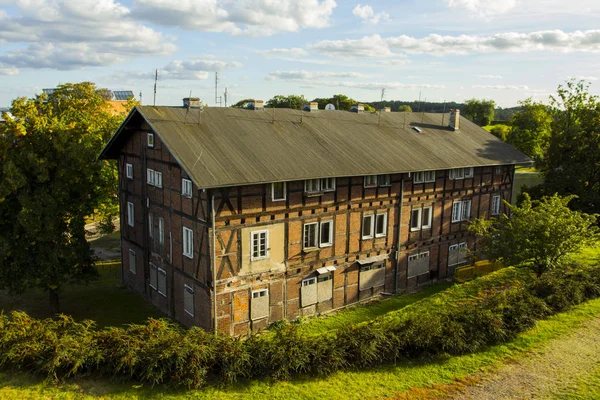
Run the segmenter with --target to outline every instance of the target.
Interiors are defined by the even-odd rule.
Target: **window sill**
[[[278,199],[272,199],[272,202],[281,202],[286,201],[286,198],[282,198]]]
[[[251,262],[264,260],[269,259],[269,256],[263,256],[265,257],[260,257],[252,258],[252,256],[250,260]]]
[[[323,192],[305,192],[305,196],[308,197],[313,197],[322,196],[323,194]]]
[[[184,256],[190,259],[193,259],[193,255],[191,255],[183,253]]]
[[[192,195],[190,195],[182,193],[182,197],[188,198],[192,198]]]
[[[368,240],[373,239],[373,236],[365,236],[361,237],[361,240]]]
[[[186,310],[185,309],[185,313],[191,317],[194,317],[194,314],[189,312]]]
[[[379,186],[375,185],[365,185],[364,188],[367,189],[377,188]]]
[[[318,251],[321,249],[318,247],[311,247],[309,248],[303,248],[303,253],[309,253]]]
[[[376,233],[375,238],[383,238],[387,237],[387,234],[377,234]]]
[[[321,243],[320,248],[328,248],[333,246],[333,244],[331,243],[324,243],[326,244],[322,244]]]

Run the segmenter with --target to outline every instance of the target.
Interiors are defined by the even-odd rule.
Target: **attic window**
[[[422,130],[419,128],[415,126],[413,126],[412,129],[419,133],[422,133]]]
[[[151,148],[155,147],[154,146],[154,134],[152,133],[148,133],[147,136],[147,146]]]

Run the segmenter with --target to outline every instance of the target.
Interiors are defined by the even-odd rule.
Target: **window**
[[[188,314],[193,317],[194,315],[194,292],[193,288],[189,286],[184,284],[184,312]]]
[[[376,175],[369,175],[364,177],[364,186],[365,188],[376,187],[378,182],[378,176]]]
[[[131,163],[127,163],[126,166],[126,177],[129,179],[133,179],[133,165]]]
[[[365,215],[363,216],[362,227],[362,239],[369,239],[373,238],[374,222],[374,215],[372,214],[370,215]]]
[[[149,237],[152,238],[153,238],[153,227],[154,229],[153,220],[153,215],[154,214],[150,213],[148,215],[148,225]]]
[[[410,277],[418,276],[429,272],[429,251],[425,251],[419,253],[413,254],[408,256],[408,265],[407,276]]]
[[[186,197],[192,197],[192,181],[184,178],[183,180],[182,178],[182,195]]]
[[[264,289],[260,290],[252,291],[252,298],[255,299],[268,296],[268,291],[267,289]]]
[[[316,278],[314,277],[310,277],[312,278],[309,278],[302,280],[302,287],[308,286],[312,285],[316,283]]]
[[[467,261],[467,255],[468,253],[466,241],[461,243],[452,245],[449,246],[448,265],[450,266],[459,264],[463,263]]]
[[[333,242],[333,221],[325,221],[320,223],[320,239],[319,243],[320,247],[325,247],[332,246]]]
[[[159,188],[162,188],[162,173],[158,171],[155,171],[155,181],[154,185]]]
[[[251,300],[250,309],[251,319],[254,320],[261,318],[267,317],[269,314],[269,304],[268,289],[263,289],[259,290],[255,290],[251,292]]]
[[[156,290],[157,289],[158,275],[158,270],[155,264],[150,263],[150,287]]]
[[[375,221],[375,236],[378,237],[385,237],[387,233],[387,212],[385,213],[376,214]]]
[[[413,208],[411,212],[411,218],[410,225],[411,231],[416,231],[420,229],[421,227],[421,221],[422,209],[420,208]]]
[[[131,202],[127,202],[127,217],[128,225],[132,227],[134,227],[135,214],[134,211],[134,204]]]
[[[308,223],[304,224],[303,231],[303,249],[313,248],[317,248],[317,240],[318,222]]]
[[[454,169],[450,170],[450,174],[449,178],[452,179],[457,180],[467,178],[472,178],[474,175],[474,171],[473,167],[469,167],[467,168],[462,168]]]
[[[309,194],[316,193],[320,193],[321,190],[320,185],[320,179],[311,179],[305,181],[305,193]]]
[[[158,220],[158,226],[159,238],[159,242],[161,245],[164,244],[164,219],[163,217],[159,217]]]
[[[132,273],[136,274],[136,255],[135,251],[130,249],[129,252],[129,269]]]
[[[359,290],[361,291],[375,287],[384,285],[385,279],[385,272],[384,263],[374,263],[370,264],[362,265],[361,264],[359,272]]]
[[[158,293],[166,297],[167,291],[167,284],[166,271],[160,268],[158,268],[158,276],[157,289]]]
[[[432,225],[432,206],[428,206],[430,207],[424,207],[422,213],[422,229],[430,229]]]
[[[497,175],[501,175],[502,173],[503,167],[501,166],[496,166],[495,169],[495,174]]]
[[[157,187],[162,188],[162,173],[149,168],[147,170],[147,183],[152,186],[156,186]]]
[[[186,257],[191,258],[193,258],[193,231],[187,227],[183,227],[183,253]]]
[[[282,201],[286,200],[286,183],[284,182],[275,182],[271,184],[272,194],[272,201]]]
[[[464,200],[460,201],[453,202],[452,218],[452,222],[458,222],[468,220],[470,219],[471,209],[471,200]]]
[[[318,275],[317,282],[326,282],[332,280],[332,274],[330,273],[326,274]]]
[[[383,175],[379,175],[378,178],[378,186],[382,187],[386,187],[391,186],[391,178],[390,174],[385,174]]]
[[[154,146],[154,134],[152,133],[148,133],[147,136],[147,143],[148,147],[153,148]]]
[[[424,183],[435,182],[435,171],[418,171],[420,172],[415,172],[413,175],[413,182],[416,183]]]
[[[266,230],[251,232],[251,244],[252,248],[251,253],[251,261],[268,258],[268,231]]]
[[[499,195],[494,195],[492,198],[491,211],[491,215],[499,215],[500,213],[501,200],[501,196]]]
[[[322,178],[321,181],[321,190],[324,192],[335,191],[336,183],[336,179],[334,178]]]

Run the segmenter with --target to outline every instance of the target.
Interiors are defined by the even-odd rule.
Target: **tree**
[[[412,107],[411,109],[410,105],[400,105],[397,110],[399,112],[412,112]]]
[[[307,101],[303,95],[291,95],[285,96],[281,95],[277,95],[267,101],[265,107],[270,108],[283,108],[302,109],[304,105]]]
[[[244,99],[239,101],[233,105],[230,106],[233,108],[244,108],[246,107],[248,103],[253,103],[254,101],[254,99]]]
[[[552,120],[552,116],[549,108],[543,104],[534,102],[530,98],[520,102],[521,109],[515,113],[511,119],[511,127],[508,142],[527,155],[536,160],[541,160],[545,154],[550,136]]]
[[[499,138],[504,141],[508,141],[509,139],[510,128],[506,125],[502,124],[498,124],[493,126],[492,126],[489,131],[495,136]]]
[[[563,266],[567,257],[581,248],[598,240],[598,229],[595,225],[597,216],[570,210],[568,203],[577,196],[560,197],[556,195],[545,197],[538,201],[531,201],[529,195],[525,193],[520,206],[512,206],[506,203],[510,210],[510,217],[506,215],[491,219],[480,218],[473,221],[468,228],[471,232],[481,237],[481,252],[493,260],[502,260],[505,265],[530,268],[538,277],[547,271]]]
[[[317,101],[320,109],[324,109],[326,105],[331,103],[335,106],[337,110],[342,110],[349,111],[353,105],[359,104],[357,101],[345,95],[341,94],[336,94],[329,98],[317,98],[313,101]]]
[[[495,108],[495,102],[492,100],[483,100],[471,99],[466,101],[464,108],[465,116],[480,126],[485,126],[489,124],[494,118]]]
[[[553,118],[547,151],[542,161],[539,165],[544,177],[544,189],[546,193],[575,194],[579,197],[571,204],[574,208],[587,212],[600,212],[600,102],[597,97],[589,94],[589,84],[583,81],[570,80],[565,84],[558,87],[557,96],[551,98],[552,114]]]
[[[96,160],[99,152],[124,118],[116,114],[91,82],[60,85],[49,97],[42,95],[33,99],[19,98],[13,101],[10,111],[13,117],[5,115],[7,122],[0,132],[0,157],[2,161],[0,172],[0,289],[7,289],[12,293],[20,293],[27,289],[37,287],[47,292],[52,312],[59,312],[59,294],[66,283],[88,282],[97,276],[93,254],[85,237],[85,220],[107,197],[114,197],[116,188],[115,165]]]

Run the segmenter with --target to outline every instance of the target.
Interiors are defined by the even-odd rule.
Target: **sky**
[[[386,0],[374,1],[318,0],[42,0],[0,0],[0,107],[9,106],[14,97],[32,96],[62,83],[88,81],[112,90],[132,90],[143,104],[152,104],[155,69],[158,73],[156,105],[181,105],[181,99],[191,94],[210,106],[215,106],[215,72],[219,73],[218,94],[222,99],[227,88],[227,106],[246,98],[267,100],[276,95],[302,94],[308,99],[342,93],[363,102],[382,99],[392,100],[463,101],[473,98],[494,100],[499,106],[510,107],[529,97],[545,102],[566,79],[585,79],[591,84],[590,91],[600,95],[600,0]]]

